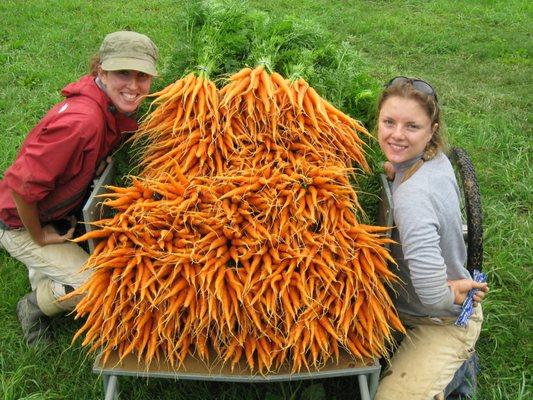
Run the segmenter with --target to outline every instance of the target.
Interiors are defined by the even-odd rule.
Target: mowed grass
[[[528,1],[396,1],[258,0],[249,2],[250,11],[261,10],[273,16],[294,15],[331,32],[339,46],[345,45],[358,51],[365,62],[361,67],[378,81],[383,82],[396,75],[419,76],[431,82],[437,90],[443,110],[450,144],[465,148],[472,155],[482,193],[485,235],[485,270],[489,276],[492,291],[484,303],[485,323],[478,346],[482,367],[478,399],[526,399],[531,397],[531,281],[532,180],[531,165],[532,136],[531,127],[531,29],[533,6]],[[186,40],[189,31],[184,22],[184,7],[194,7],[194,2],[165,1],[149,2],[138,0],[125,3],[66,1],[5,1],[0,4],[0,17],[4,24],[0,36],[0,170],[4,171],[15,157],[20,144],[30,129],[60,97],[59,89],[86,71],[89,56],[96,51],[105,33],[121,29],[133,29],[151,36],[160,48],[162,77],[160,83],[179,78],[165,75],[170,70],[175,47]],[[15,315],[15,302],[29,290],[25,267],[0,250],[0,316],[3,322],[0,328],[0,397],[6,399],[93,399],[102,397],[101,378],[91,372],[92,360],[78,344],[70,346],[70,338],[81,323],[68,317],[58,318],[53,324],[58,343],[49,349],[30,350],[25,347]],[[348,398],[356,393],[355,379],[347,378],[315,382],[262,385],[224,384],[121,378],[124,399],[211,399]]]

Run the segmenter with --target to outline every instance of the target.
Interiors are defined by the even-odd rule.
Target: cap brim
[[[113,59],[108,59],[102,62],[101,66],[103,70],[107,71],[128,70],[133,70],[143,72],[152,76],[158,76],[154,63],[149,61],[140,59],[132,58],[111,58]]]

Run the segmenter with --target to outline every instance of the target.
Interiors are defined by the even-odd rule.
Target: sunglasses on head
[[[393,85],[398,84],[403,84],[408,83],[412,85],[416,90],[425,94],[430,95],[434,97],[435,101],[437,101],[437,96],[435,91],[431,85],[425,81],[420,79],[406,77],[404,76],[398,76],[391,79],[386,86],[387,88]]]

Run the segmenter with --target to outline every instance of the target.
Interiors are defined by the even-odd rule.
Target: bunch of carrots
[[[293,372],[320,367],[344,350],[363,361],[386,353],[392,329],[403,330],[386,290],[386,284],[395,278],[386,265],[392,259],[384,246],[383,228],[360,224],[356,219],[357,195],[350,183],[354,162],[362,169],[368,170],[360,134],[368,134],[362,126],[319,96],[302,78],[291,82],[261,65],[243,69],[232,76],[221,90],[203,73],[192,73],[154,94],[151,111],[131,139],[143,145],[141,170],[129,187],[110,186],[103,204],[115,210],[113,217],[93,222],[96,229],[74,240],[100,239],[85,268],[94,271],[91,279],[70,295],[85,294],[75,310],[77,317],[88,316],[73,340],[84,334],[83,345],[102,350],[104,364],[114,350],[121,359],[132,353],[147,366],[154,360],[163,360],[178,368],[189,355],[208,362],[221,361],[232,368],[245,363],[252,372],[268,373],[288,362]]]

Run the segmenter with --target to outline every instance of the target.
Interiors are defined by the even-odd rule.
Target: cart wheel
[[[457,181],[460,191],[460,204],[463,222],[463,231],[467,248],[467,268],[472,275],[474,269],[481,271],[483,258],[483,221],[480,192],[474,168],[468,153],[464,149],[455,147],[450,150],[449,157],[456,174]]]

